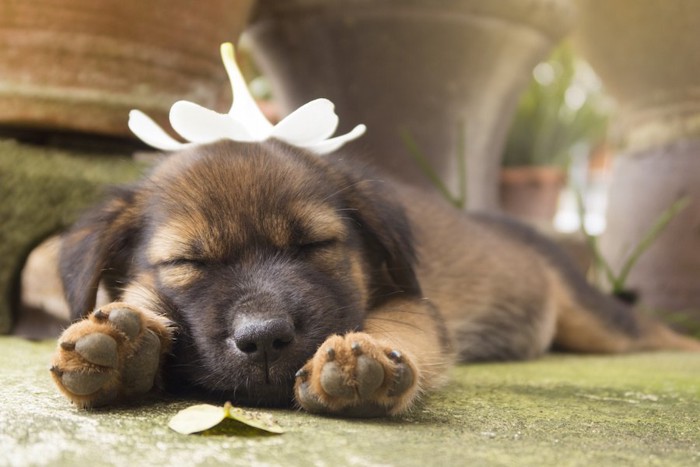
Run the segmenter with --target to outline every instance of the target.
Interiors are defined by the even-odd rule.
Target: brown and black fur
[[[453,361],[513,360],[535,358],[553,346],[580,352],[622,352],[649,349],[700,349],[700,345],[608,298],[591,288],[565,257],[550,242],[518,223],[494,216],[462,214],[432,194],[370,174],[339,154],[322,158],[279,142],[270,141],[260,144],[221,142],[169,155],[140,183],[118,191],[65,235],[60,269],[75,322],[61,337],[52,372],[59,389],[80,406],[104,405],[137,396],[162,381],[171,389],[189,388],[245,404],[282,406],[295,402],[313,412],[359,415],[395,414],[410,409],[422,393],[440,385]],[[93,310],[100,280],[120,291],[115,302]],[[120,315],[139,323],[126,332]],[[150,347],[160,358],[141,357]]]

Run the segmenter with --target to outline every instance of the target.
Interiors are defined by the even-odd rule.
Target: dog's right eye
[[[329,240],[307,242],[299,244],[295,247],[296,255],[300,257],[306,257],[314,254],[315,253],[325,251],[336,244],[338,240],[332,239],[327,239]]]

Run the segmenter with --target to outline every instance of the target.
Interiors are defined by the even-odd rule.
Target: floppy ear
[[[418,297],[423,296],[415,272],[417,260],[412,229],[403,207],[396,198],[392,190],[387,187],[384,182],[376,180],[365,180],[353,184],[354,188],[351,193],[349,202],[353,209],[352,214],[357,222],[361,227],[363,237],[368,243],[373,257],[369,260],[376,262],[378,258],[383,264],[384,274],[377,279],[382,283],[377,285],[386,292],[387,287],[405,294]]]
[[[139,228],[134,201],[134,191],[129,189],[118,189],[110,198],[87,213],[67,232],[63,235],[60,254],[59,267],[65,295],[69,305],[72,319],[80,318],[94,309],[99,281],[104,277],[124,274],[131,256],[132,240]]]

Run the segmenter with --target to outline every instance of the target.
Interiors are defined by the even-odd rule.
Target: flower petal
[[[265,117],[250,93],[235,60],[233,44],[225,43],[221,45],[221,56],[230,81],[234,97],[234,101],[228,114],[221,114],[187,101],[176,102],[171,108],[170,119],[173,129],[190,143],[181,143],[170,136],[156,123],[141,111],[136,110],[130,111],[129,128],[142,140],[152,146],[162,150],[177,150],[197,144],[204,144],[223,139],[246,142],[261,141],[273,137],[294,145],[305,148],[320,154],[325,154],[334,151],[347,142],[357,138],[363,134],[367,128],[363,125],[358,125],[350,133],[330,138],[338,124],[338,117],[335,113],[333,103],[326,99],[319,99],[309,102],[290,114],[274,127]]]
[[[181,149],[190,145],[179,142],[166,133],[158,124],[145,114],[139,110],[134,109],[130,111],[129,116],[128,125],[131,131],[140,139],[147,144],[158,149],[168,151]]]
[[[233,119],[227,114],[221,114],[188,101],[177,101],[170,109],[170,121],[174,130],[184,138],[194,143],[204,144],[223,139],[229,139],[246,142],[254,140],[243,125]]]
[[[363,124],[359,124],[348,133],[328,139],[309,145],[305,146],[305,148],[318,154],[323,155],[333,152],[347,142],[355,139],[363,135],[366,130],[366,126]]]
[[[229,114],[230,117],[245,127],[248,133],[256,140],[260,141],[268,138],[273,126],[264,115],[249,92],[247,85],[236,63],[233,44],[229,42],[221,44],[220,50],[221,56],[232,86],[233,102]]]
[[[330,137],[336,130],[338,123],[338,117],[334,111],[334,104],[330,101],[326,99],[316,99],[302,106],[290,114],[273,127],[271,137],[277,138],[293,145],[304,146],[311,144],[320,142]]]

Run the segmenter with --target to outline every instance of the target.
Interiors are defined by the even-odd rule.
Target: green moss
[[[8,333],[12,323],[12,306],[17,296],[17,280],[21,268],[30,250],[49,235],[67,227],[84,208],[98,198],[104,186],[135,179],[142,170],[142,166],[133,162],[129,157],[112,155],[71,152],[21,144],[8,140],[0,140],[0,254],[0,333]]]
[[[72,465],[110,462],[115,465],[390,465],[413,466],[444,465],[534,465],[539,466],[598,465],[699,465],[700,455],[700,354],[648,354],[608,357],[551,356],[536,362],[466,366],[454,369],[452,383],[409,416],[391,420],[345,420],[313,416],[295,411],[272,411],[287,433],[272,437],[183,436],[166,428],[169,418],[193,401],[157,399],[138,407],[89,412],[77,410],[55,392],[46,369],[54,343],[33,343],[13,338],[0,338],[0,367],[4,378],[0,393],[0,450],[11,465]]]

